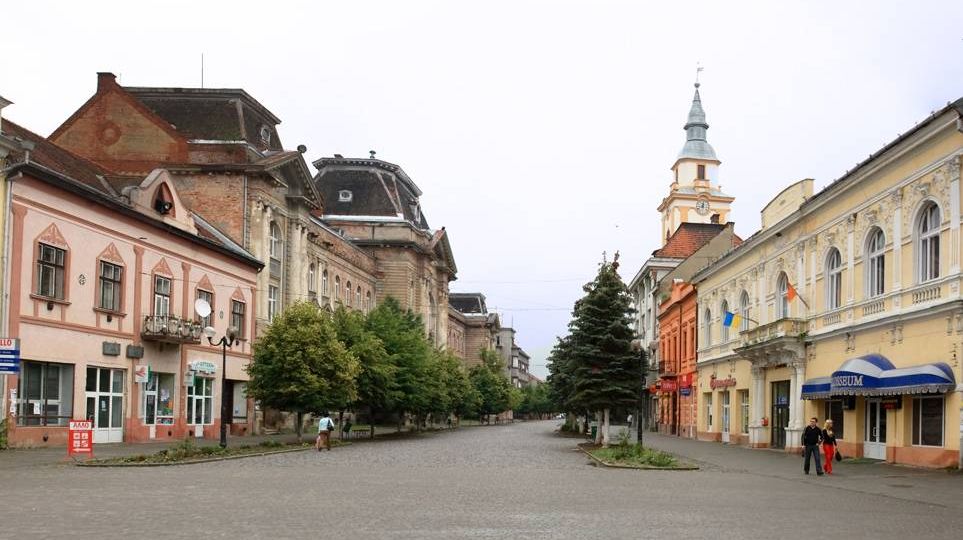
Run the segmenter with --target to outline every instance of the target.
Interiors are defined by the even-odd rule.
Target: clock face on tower
[[[697,212],[701,215],[706,215],[709,211],[709,205],[708,201],[704,199],[701,199],[696,202],[696,208]]]

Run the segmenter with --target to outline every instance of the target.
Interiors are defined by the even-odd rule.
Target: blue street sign
[[[0,374],[17,374],[20,370],[20,343],[18,338],[0,338]]]

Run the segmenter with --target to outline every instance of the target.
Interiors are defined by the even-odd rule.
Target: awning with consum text
[[[955,376],[950,366],[942,362],[930,363],[904,368],[896,368],[886,357],[876,354],[871,354],[845,361],[830,377],[820,377],[807,380],[803,385],[801,399],[823,399],[834,396],[850,396],[863,395],[867,396],[930,393],[943,393],[956,389]]]

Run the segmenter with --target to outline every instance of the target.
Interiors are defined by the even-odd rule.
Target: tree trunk
[[[339,430],[339,440],[344,434],[343,428],[344,424],[343,419],[344,414],[344,410],[343,409],[339,411],[339,420],[338,424]]]
[[[601,411],[596,411],[595,418],[597,429],[595,437],[595,444],[602,444],[602,415]]]
[[[609,425],[610,409],[606,408],[604,411],[603,420],[603,424],[601,428],[602,434],[602,443],[603,447],[608,447],[610,442],[609,431]]]
[[[296,432],[299,442],[303,442],[302,432],[303,430],[303,412],[299,411],[296,414]]]

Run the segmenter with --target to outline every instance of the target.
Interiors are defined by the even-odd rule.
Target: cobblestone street
[[[573,448],[578,440],[554,436],[555,422],[538,422],[433,433],[413,438],[362,443],[320,454],[310,451],[190,466],[143,468],[81,468],[45,462],[6,471],[2,489],[9,502],[0,512],[7,525],[0,538],[129,538],[134,537],[203,538],[457,538],[714,538],[721,535],[750,538],[786,537],[827,528],[840,538],[952,537],[963,528],[963,505],[957,496],[951,506],[936,504],[925,496],[928,490],[960,491],[963,480],[959,475],[880,466],[878,481],[871,465],[840,465],[837,477],[803,477],[797,457],[650,436],[648,443],[687,453],[705,467],[695,472],[643,472],[597,468]]]

